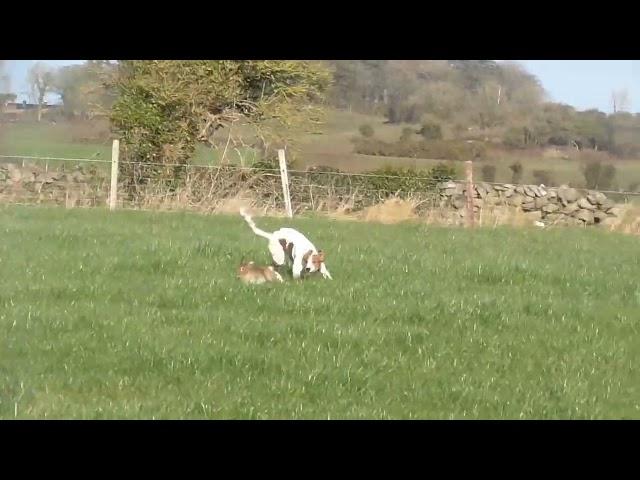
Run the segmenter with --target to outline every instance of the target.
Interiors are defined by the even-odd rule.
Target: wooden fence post
[[[112,155],[111,176],[111,180],[109,202],[109,206],[111,211],[116,210],[117,200],[117,191],[118,175],[119,153],[119,140],[114,138],[112,146]]]
[[[285,154],[285,150],[279,148],[278,153],[281,179],[287,217],[291,218],[293,217],[291,201],[289,189],[288,171],[287,168]]]
[[[474,202],[473,169],[473,161],[465,161],[466,173],[466,207],[467,225],[473,229],[475,223],[474,212]]]

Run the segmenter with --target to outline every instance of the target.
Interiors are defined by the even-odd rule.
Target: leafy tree
[[[323,65],[308,61],[244,61],[226,60],[176,61],[157,60],[149,61],[128,60],[119,62],[117,74],[112,85],[117,95],[111,114],[112,127],[122,140],[126,155],[132,160],[154,164],[177,165],[185,164],[192,155],[198,141],[216,142],[213,135],[220,128],[232,126],[241,121],[255,127],[259,135],[285,139],[294,127],[302,127],[321,120],[322,109],[319,105],[330,83],[330,73]],[[171,178],[177,177],[182,170],[173,166],[163,169],[158,165],[154,165],[137,176],[162,175]],[[127,165],[123,163],[123,172],[130,180],[141,181]]]
[[[117,71],[117,64],[108,61],[98,60],[92,60],[79,65],[71,65],[60,68],[54,76],[53,89],[61,96],[65,113],[73,116],[77,115],[90,118],[97,113],[105,113],[109,111],[115,99],[113,92],[107,88],[109,83]]]

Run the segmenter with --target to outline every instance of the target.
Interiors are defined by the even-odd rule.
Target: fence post
[[[286,162],[285,154],[285,150],[279,148],[278,153],[281,179],[286,211],[288,217],[291,218],[293,217],[291,201],[289,189],[288,172]]]
[[[118,168],[119,156],[119,140],[114,138],[112,146],[112,153],[111,176],[111,180],[109,202],[109,206],[112,211],[116,209],[117,199]]]
[[[474,227],[474,206],[473,202],[474,198],[473,175],[473,161],[465,161],[466,179],[466,193],[467,225],[472,228]]]

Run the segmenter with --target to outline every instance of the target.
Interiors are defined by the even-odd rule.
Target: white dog
[[[299,279],[303,273],[309,273],[320,271],[324,278],[331,279],[332,278],[324,263],[325,256],[323,251],[316,248],[303,234],[292,228],[282,228],[272,233],[267,232],[260,229],[256,226],[251,217],[244,209],[240,209],[240,213],[256,235],[266,238],[269,242],[268,247],[273,259],[275,265],[279,267],[285,265],[287,258],[292,262],[292,271],[294,279]]]

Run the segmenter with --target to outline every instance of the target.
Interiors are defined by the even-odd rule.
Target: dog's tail
[[[240,214],[245,220],[250,227],[256,235],[263,237],[270,240],[272,238],[272,234],[269,233],[258,228],[255,224],[252,218],[244,209],[240,209]]]

